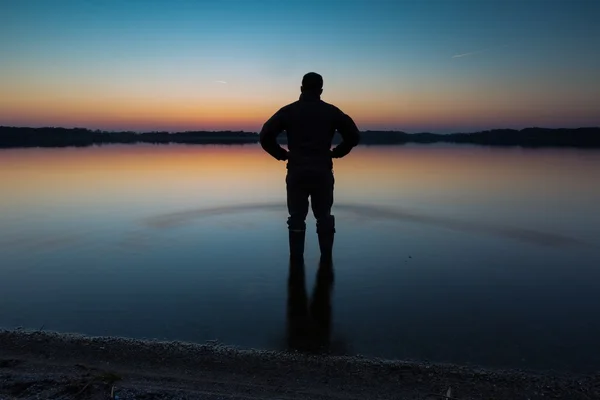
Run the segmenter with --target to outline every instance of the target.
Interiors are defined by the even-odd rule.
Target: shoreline
[[[241,349],[216,343],[197,344],[177,341],[159,341],[26,330],[0,330],[0,399],[24,398],[89,399],[228,399],[239,398],[266,399],[277,398],[320,399],[420,399],[447,398],[449,388],[450,398],[461,399],[591,399],[600,398],[600,370],[594,375],[587,375],[484,368],[446,364],[407,362],[349,356],[309,355],[286,352]]]
[[[0,126],[0,148],[31,147],[66,147],[70,146],[81,147],[105,144],[145,143],[162,144],[172,143],[191,144],[259,144],[259,133],[246,131],[190,131],[178,132],[156,131],[145,132],[92,130],[85,128],[39,127],[24,127]],[[555,128],[529,127],[521,129],[493,129],[471,132],[437,133],[425,132],[409,133],[397,130],[370,130],[360,131],[360,143],[366,145],[383,145],[417,143],[423,144],[442,143],[471,144],[489,146],[547,147],[600,148],[600,127]],[[283,134],[278,137],[278,144],[287,144],[287,136]],[[339,144],[341,139],[339,133],[333,136],[333,144]]]

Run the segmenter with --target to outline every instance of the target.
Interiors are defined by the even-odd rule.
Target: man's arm
[[[337,131],[342,135],[342,142],[335,147],[331,152],[332,158],[341,158],[348,154],[360,141],[360,133],[358,128],[352,119],[347,115],[340,110],[337,122]]]
[[[286,128],[283,119],[282,111],[281,109],[276,113],[263,125],[259,138],[262,148],[273,157],[279,161],[287,160],[288,152],[277,143],[277,136]]]

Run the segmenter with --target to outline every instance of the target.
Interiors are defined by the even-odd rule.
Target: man
[[[332,159],[344,157],[359,143],[360,137],[358,128],[352,119],[336,107],[321,100],[323,84],[322,76],[313,72],[305,74],[302,80],[301,93],[299,100],[282,108],[265,123],[260,133],[260,141],[262,148],[274,158],[281,161],[287,160],[287,174],[286,178],[290,258],[297,261],[303,260],[306,226],[305,221],[309,207],[308,197],[310,196],[313,213],[316,219],[316,225],[322,262],[331,262],[335,227],[335,220],[331,212],[333,201],[334,180]],[[288,140],[288,152],[276,142],[277,136],[285,129]],[[341,134],[343,141],[331,151],[333,134],[337,131]]]

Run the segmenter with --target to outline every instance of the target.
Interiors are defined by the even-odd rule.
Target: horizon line
[[[69,128],[62,126],[18,126],[0,125],[0,129],[5,128],[28,129],[62,129],[66,130],[81,129],[91,131],[98,131],[108,133],[133,133],[137,134],[154,133],[161,133],[174,134],[192,132],[219,133],[231,132],[234,133],[246,133],[259,135],[260,131],[233,130],[229,129],[217,130],[204,130],[200,129],[194,130],[181,130],[177,131],[159,130],[115,130],[97,129],[82,127],[73,127]],[[428,131],[422,131],[410,132],[398,129],[374,129],[358,130],[361,132],[376,132],[414,134],[428,134],[441,135],[464,134],[468,134],[491,131],[503,130],[520,131],[528,129],[557,130],[597,129],[600,129],[600,126],[590,126],[568,127],[552,128],[540,126],[529,126],[521,128],[492,128],[476,130],[462,131],[455,131],[447,133],[439,133]]]

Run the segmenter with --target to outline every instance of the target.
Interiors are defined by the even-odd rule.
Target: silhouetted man
[[[316,225],[322,262],[330,262],[332,258],[332,251],[335,229],[335,220],[331,212],[333,202],[334,180],[332,159],[344,157],[359,143],[360,137],[358,128],[352,119],[338,108],[321,100],[320,96],[323,90],[323,80],[320,74],[309,72],[302,79],[301,94],[299,100],[283,107],[265,123],[260,133],[260,142],[263,149],[276,159],[282,161],[287,160],[287,177],[286,175],[290,259],[303,260],[306,225],[305,221],[309,206],[308,197],[310,196],[313,213],[317,221]],[[288,152],[276,142],[277,136],[285,130],[287,134],[288,144]],[[341,134],[343,141],[331,151],[333,134],[337,131]]]

